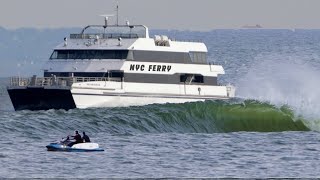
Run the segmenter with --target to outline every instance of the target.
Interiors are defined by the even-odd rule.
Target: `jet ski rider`
[[[82,136],[83,142],[90,142],[90,138],[84,133],[86,132],[83,132],[83,138]]]
[[[74,137],[72,138],[76,141],[71,143],[69,145],[70,147],[74,145],[75,144],[79,143],[83,143],[83,141],[80,134],[79,134],[77,130],[75,131],[75,135],[70,137]]]

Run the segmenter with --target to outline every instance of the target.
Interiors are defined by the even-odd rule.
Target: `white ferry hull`
[[[29,87],[20,87],[20,86],[8,88],[8,92],[15,109],[16,110],[38,110],[59,109],[63,109],[67,110],[77,108],[106,107],[117,107],[140,106],[151,104],[180,103],[200,101],[219,99],[228,99],[234,97],[234,88],[226,86],[212,86],[194,85],[174,84],[130,83],[107,81],[98,81],[94,82],[88,82],[74,83],[71,88],[67,87],[52,86],[42,87],[41,86],[37,87],[33,86]]]
[[[104,107],[117,107],[140,106],[151,104],[180,103],[200,101],[203,101],[211,99],[229,99],[230,97],[234,97],[234,89],[231,88],[229,93],[226,86],[214,86],[192,85],[174,84],[134,83],[108,82],[99,81],[92,83],[93,82],[74,83],[71,90],[72,96],[77,108]]]
[[[152,104],[156,104],[177,103],[184,103],[189,102],[204,101],[210,99],[228,99],[228,97],[218,97],[204,98],[206,97],[200,98],[186,97],[180,96],[182,97],[172,96],[147,96],[141,95],[137,96],[127,95],[104,95],[84,94],[73,94],[73,98],[77,108],[81,108],[100,107],[121,107],[136,106],[140,106]]]

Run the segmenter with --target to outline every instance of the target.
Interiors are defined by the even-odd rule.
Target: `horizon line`
[[[166,28],[149,28],[149,30],[153,30],[170,31],[182,31],[201,32],[209,32],[217,30],[320,30],[320,27],[316,28],[305,28],[297,27],[299,28],[281,27],[257,27],[259,28],[251,27],[253,28],[249,27],[228,28],[216,27],[218,28],[206,29],[201,30],[199,29],[186,29]],[[46,30],[50,30],[69,29],[83,29],[84,25],[83,27],[77,26],[71,27],[73,26],[65,27],[33,27],[29,26],[21,27],[17,27],[13,28],[9,27],[5,27],[0,25],[0,29],[4,29],[8,31],[14,31],[26,29],[30,29],[42,31]]]

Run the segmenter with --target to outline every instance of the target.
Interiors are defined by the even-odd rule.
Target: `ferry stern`
[[[38,78],[34,77],[29,79],[27,78],[13,77],[10,82],[12,83],[7,88],[8,93],[14,108],[16,111],[21,110],[38,110],[61,109],[67,110],[77,108],[71,94],[70,87],[66,84],[62,85],[61,82],[65,81],[56,81],[60,83],[56,85],[52,78]]]

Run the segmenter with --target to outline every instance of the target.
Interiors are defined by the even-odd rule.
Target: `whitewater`
[[[39,178],[43,177],[52,178],[94,178],[105,177],[134,178],[157,177],[163,178],[186,177],[319,177],[320,111],[319,79],[320,75],[320,30],[218,30],[207,32],[169,31],[164,33],[179,39],[193,38],[203,40],[208,47],[210,61],[223,66],[227,74],[219,78],[219,82],[234,84],[237,89],[235,99],[176,104],[156,104],[144,106],[113,108],[101,108],[37,111],[14,111],[5,89],[8,84],[8,78],[0,78],[0,85],[0,162],[3,166],[0,170],[0,177],[24,178],[28,177]],[[46,151],[46,145],[73,133],[74,130],[85,131],[93,141],[99,143],[105,150],[104,152],[90,153],[56,153]]]

